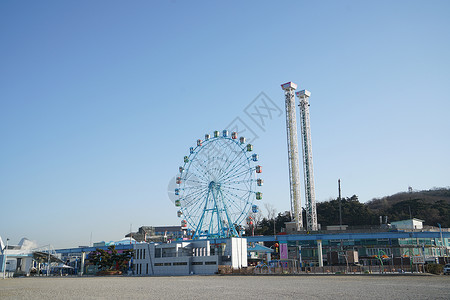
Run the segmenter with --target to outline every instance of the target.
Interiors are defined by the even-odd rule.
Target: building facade
[[[220,266],[224,265],[236,269],[247,267],[247,242],[245,238],[228,238],[225,242],[213,243],[209,240],[199,240],[159,244],[160,243],[143,243],[134,245],[134,250],[133,271],[135,275],[140,276],[163,275],[188,275],[192,274],[201,275],[216,274]]]

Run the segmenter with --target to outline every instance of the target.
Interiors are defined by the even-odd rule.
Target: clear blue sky
[[[268,120],[263,130],[252,123],[244,110],[262,91],[283,110],[284,100],[280,83],[293,81],[312,92],[310,112],[317,202],[337,196],[337,179],[341,177],[343,196],[358,195],[362,202],[412,188],[425,189],[450,186],[450,99],[448,90],[450,81],[450,1],[8,1],[0,2],[0,212],[0,235],[16,243],[24,236],[42,245],[51,243],[56,247],[88,245],[92,231],[93,241],[122,239],[131,226],[179,224],[175,208],[167,196],[168,185],[191,146],[206,133],[222,129],[238,116],[260,136],[254,143],[264,169],[264,200],[283,212],[290,207],[284,114]]]

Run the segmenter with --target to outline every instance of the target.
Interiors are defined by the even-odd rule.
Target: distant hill
[[[425,225],[437,226],[437,223],[440,223],[442,227],[450,227],[450,188],[435,188],[430,190],[406,192],[399,193],[389,196],[372,200],[366,203],[369,211],[376,215],[388,216],[389,221],[396,221],[410,218],[410,217],[421,219],[425,221]]]
[[[342,223],[351,226],[379,225],[379,216],[387,216],[389,223],[395,221],[409,219],[410,217],[425,220],[425,225],[436,226],[439,222],[442,227],[450,228],[450,188],[436,188],[431,190],[421,191],[416,191],[400,193],[372,200],[366,203],[360,203],[356,195],[349,198],[343,198],[341,203],[342,209]],[[336,198],[332,200],[317,203],[317,209],[318,221],[322,226],[333,225],[339,224],[339,203]]]

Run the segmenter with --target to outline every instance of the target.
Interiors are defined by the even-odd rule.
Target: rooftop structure
[[[186,237],[186,229],[181,226],[141,226],[137,232],[132,232],[124,236],[127,238],[132,238],[139,242],[151,242],[149,241],[158,242],[180,239]]]
[[[415,218],[411,218],[413,219],[403,220],[399,221],[391,222],[391,226],[397,229],[407,229],[411,230],[412,229],[416,229],[420,230],[424,228],[423,227],[424,220],[417,219]]]

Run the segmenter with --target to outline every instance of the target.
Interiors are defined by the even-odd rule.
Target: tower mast
[[[312,94],[306,90],[302,90],[296,93],[296,94],[300,101],[299,107],[300,107],[301,136],[302,143],[303,157],[304,180],[305,184],[306,212],[307,226],[307,230],[318,231],[317,218],[315,196],[314,178],[313,171],[312,146],[311,143],[310,120],[309,111],[309,96]]]
[[[295,100],[294,92],[298,85],[292,82],[286,83],[281,85],[281,86],[285,94],[286,118],[287,140],[290,187],[291,212],[294,223],[295,221],[297,232],[304,228],[303,227],[301,206],[300,183],[299,165],[298,142]]]

